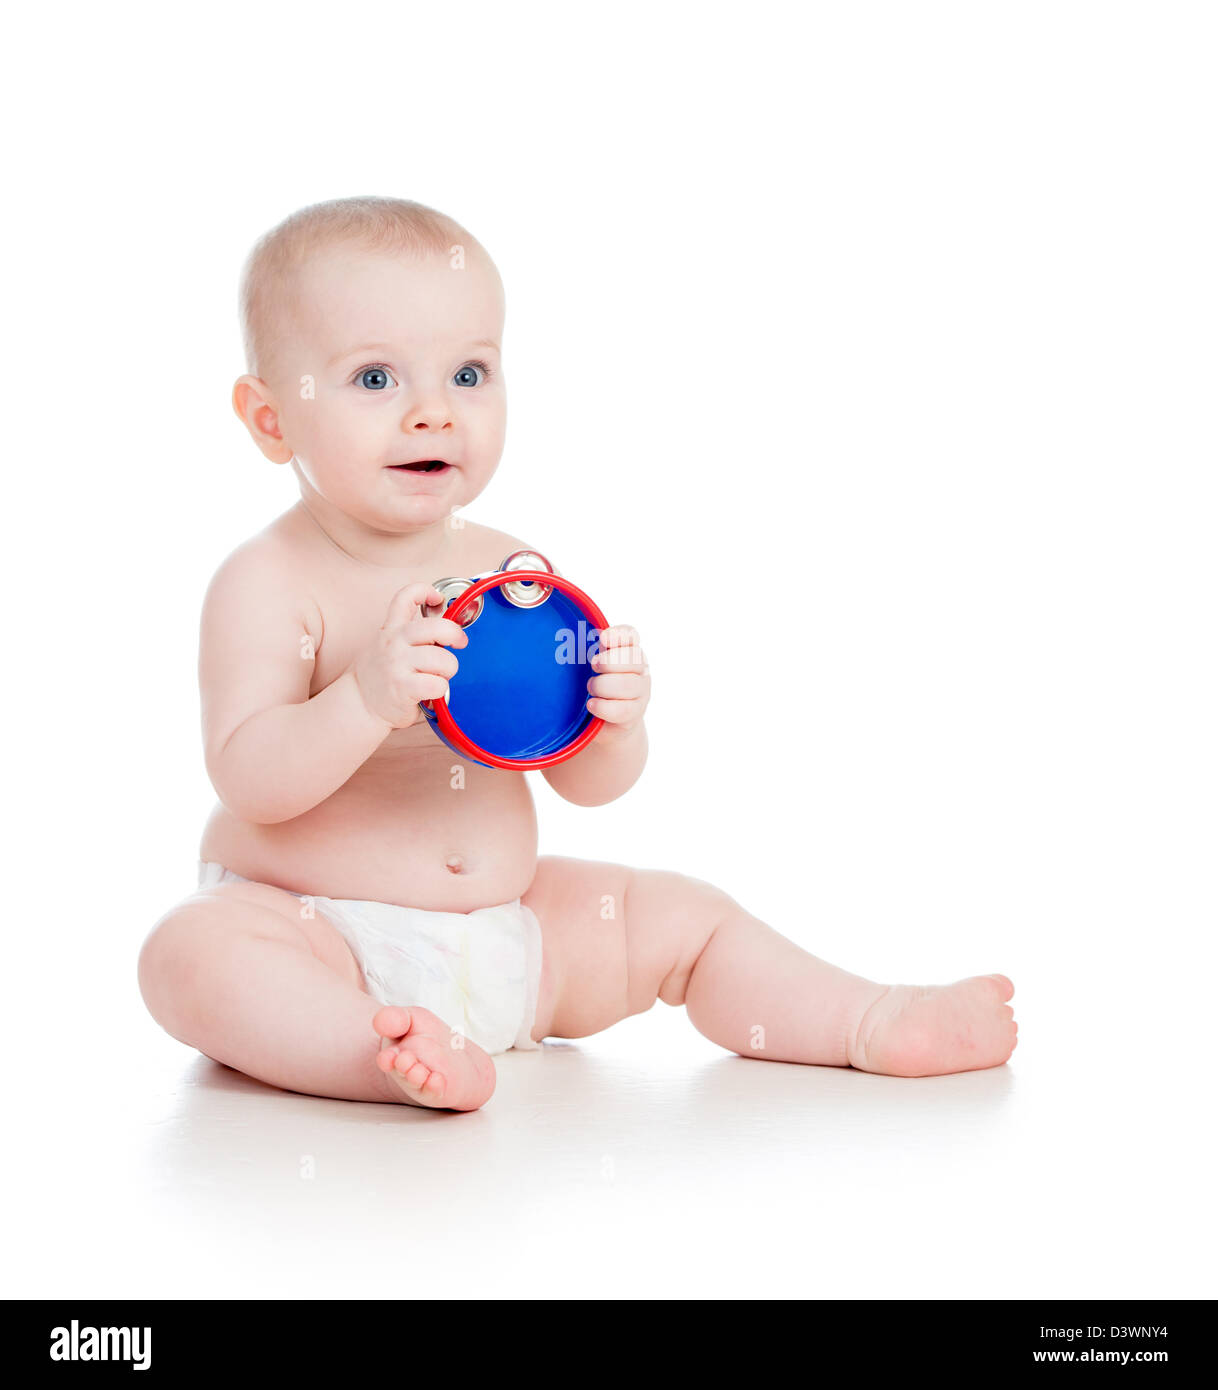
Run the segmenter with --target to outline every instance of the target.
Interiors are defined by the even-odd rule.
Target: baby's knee
[[[683,934],[695,938],[710,931],[738,905],[725,891],[709,881],[681,872],[670,870],[637,870],[627,888],[637,902],[646,904],[646,913],[650,916],[668,917],[683,924]]]
[[[137,964],[137,976],[142,997],[153,1016],[161,1023],[167,1001],[173,990],[173,977],[180,973],[189,938],[189,908],[180,907],[171,911],[158,920],[146,936],[139,953]]]
[[[174,907],[153,925],[141,947],[137,963],[137,977],[142,997],[151,1014],[172,1035],[181,1039],[186,1028],[190,1002],[204,956],[215,948],[215,930],[223,916],[218,904],[201,893]]]
[[[733,899],[723,890],[705,880],[672,870],[635,870],[627,882],[626,903],[628,947],[634,960],[644,967],[637,976],[651,985],[651,997],[673,1007],[684,1003],[687,985],[695,964],[719,925],[737,909]]]

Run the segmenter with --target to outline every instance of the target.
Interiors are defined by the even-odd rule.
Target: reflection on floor
[[[66,1107],[40,1159],[41,1181],[65,1200],[47,1204],[38,1254],[24,1265],[27,1294],[137,1296],[381,1296],[419,1289],[448,1296],[982,1297],[1172,1295],[1172,1273],[1153,1252],[1188,1184],[1143,1202],[1145,1179],[1160,1169],[1152,1111],[1123,1145],[1111,1126],[1115,1095],[1128,1115],[1130,1074],[1063,1077],[1022,1047],[1003,1069],[913,1081],[749,1060],[726,1054],[692,1030],[682,1012],[661,1007],[597,1037],[500,1057],[497,1094],[483,1111],[464,1115],[310,1098],[265,1087],[166,1040],[139,1083],[91,1093],[75,1115]],[[1169,1103],[1163,1078],[1147,1076],[1146,1093]]]

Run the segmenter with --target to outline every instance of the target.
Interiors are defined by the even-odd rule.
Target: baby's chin
[[[468,500],[468,489],[459,486],[460,478],[452,478],[447,486],[444,482],[427,486],[392,488],[389,497],[385,493],[351,502],[351,516],[374,530],[391,534],[407,534],[439,524],[458,514]]]
[[[457,499],[430,495],[417,495],[396,501],[392,506],[378,505],[360,509],[360,513],[355,519],[362,521],[373,529],[388,533],[407,534],[442,522],[459,511],[462,504]]]
[[[326,480],[310,469],[307,476],[297,471],[303,500],[308,504],[316,498],[321,512],[336,512],[374,533],[406,535],[433,526],[454,516],[484,489],[495,468],[473,471],[462,465],[446,464],[441,468],[402,468],[383,465],[373,477],[356,479],[348,476],[331,480],[333,486],[325,486]]]

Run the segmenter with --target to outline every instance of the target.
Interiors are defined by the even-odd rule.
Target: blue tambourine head
[[[460,664],[445,701],[423,703],[423,711],[439,736],[454,750],[488,766],[530,769],[551,765],[577,753],[603,726],[587,709],[587,687],[605,618],[589,597],[554,571],[536,552],[516,552],[517,562],[475,582],[462,579],[438,581],[435,587],[446,596],[446,609],[465,630],[469,645],[455,653]],[[463,605],[461,597],[471,588],[482,590]],[[522,579],[502,578],[520,572]]]

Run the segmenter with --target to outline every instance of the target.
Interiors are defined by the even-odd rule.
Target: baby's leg
[[[472,1110],[484,1103],[495,1089],[495,1071],[490,1057],[469,1039],[454,1049],[451,1030],[437,1016],[422,1008],[384,1008],[364,991],[362,972],[341,934],[321,913],[302,918],[300,900],[276,887],[231,881],[194,894],[160,920],[144,943],[139,962],[139,984],[149,1011],[170,1034],[216,1060],[267,1083],[293,1091],[352,1100],[409,1103],[432,1108]]]
[[[580,1037],[599,1031],[622,1017],[648,1010],[657,998],[671,1005],[684,1004],[693,1024],[710,1039],[746,1057],[857,1068],[894,1075],[920,1076],[992,1067],[1005,1062],[1014,1048],[1016,1028],[1006,1002],[1014,989],[1003,975],[982,976],[939,987],[888,986],[859,977],[812,956],[743,909],[724,892],[703,881],[672,872],[549,856],[540,859],[536,879],[522,899],[539,917],[552,985],[546,1010],[540,1010],[534,1036]]]

